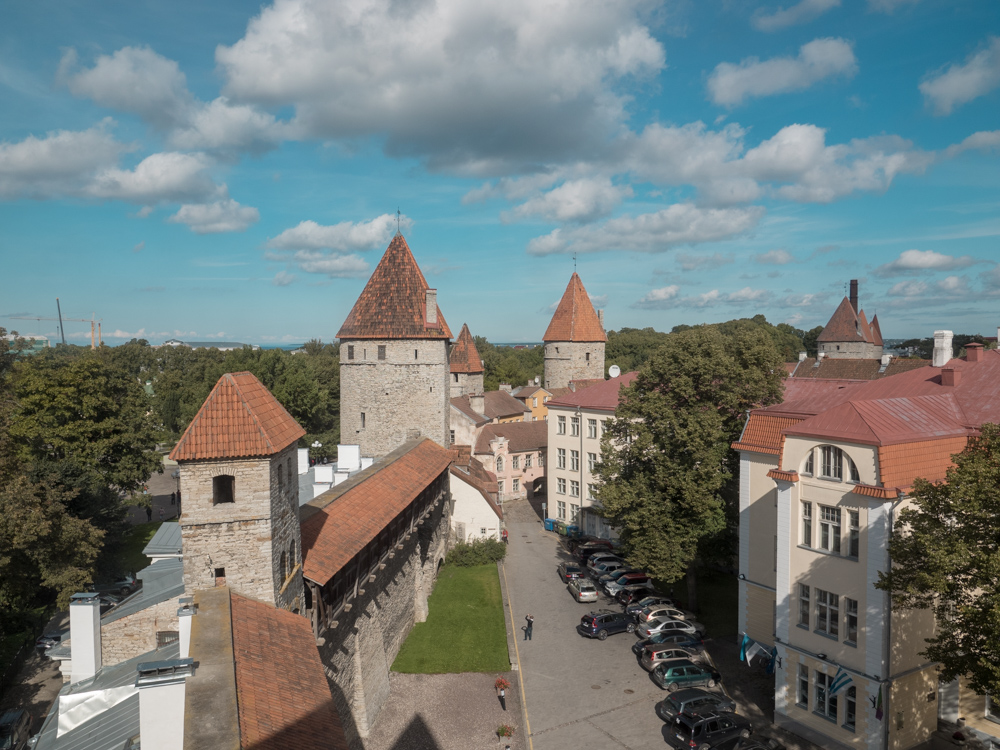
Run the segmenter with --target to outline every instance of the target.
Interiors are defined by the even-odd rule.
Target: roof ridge
[[[578,273],[574,271],[543,336],[543,341],[606,342],[608,336]]]

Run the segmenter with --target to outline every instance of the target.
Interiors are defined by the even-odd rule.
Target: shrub
[[[495,683],[495,688],[498,690],[502,689],[506,690],[510,689],[511,685],[509,681],[502,677],[498,677]]]
[[[459,543],[449,552],[445,563],[462,567],[469,567],[499,562],[504,558],[507,548],[501,541],[493,539],[477,539],[470,543]]]
[[[497,728],[496,732],[499,737],[512,737],[514,733],[514,729],[511,725],[503,724]]]

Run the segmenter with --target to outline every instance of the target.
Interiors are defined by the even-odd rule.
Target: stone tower
[[[478,353],[473,337],[467,325],[463,324],[460,334],[450,352],[450,369],[451,375],[450,394],[452,398],[468,395],[484,393],[484,364]]]
[[[359,444],[361,456],[377,458],[387,454],[408,440],[420,436],[428,437],[442,446],[450,445],[450,385],[449,344],[452,334],[437,304],[437,291],[429,287],[402,235],[397,232],[337,335],[340,341],[341,444]]]
[[[858,307],[858,280],[850,280],[850,296],[844,298],[817,339],[818,353],[832,359],[879,359],[883,353],[883,341],[876,315],[869,324],[863,310]]]
[[[568,387],[571,380],[604,378],[604,372],[606,335],[602,318],[594,308],[578,274],[574,272],[560,302],[544,335],[544,384],[547,389]]]
[[[298,439],[306,433],[267,389],[249,371],[223,375],[169,456],[179,463],[183,510],[180,520],[183,550],[185,590],[191,595],[195,590],[225,584],[238,593],[293,611],[303,610],[302,554],[296,448]]]

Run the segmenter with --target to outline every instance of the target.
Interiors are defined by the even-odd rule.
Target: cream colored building
[[[905,750],[926,741],[937,728],[939,718],[954,722],[961,715],[987,741],[1000,736],[1000,726],[991,721],[988,699],[962,690],[959,684],[938,685],[936,665],[919,655],[935,628],[930,611],[893,609],[887,596],[873,585],[889,566],[888,541],[894,521],[909,502],[907,494],[917,476],[939,482],[976,425],[1000,419],[1000,403],[991,396],[1000,377],[1000,354],[970,345],[965,359],[950,359],[950,337],[938,337],[947,354],[935,353],[938,365],[867,383],[812,380],[808,385],[787,383],[785,403],[753,412],[736,447],[740,454],[739,624],[741,633],[777,652],[775,675],[775,722],[825,748]],[[834,690],[838,672],[844,685]]]

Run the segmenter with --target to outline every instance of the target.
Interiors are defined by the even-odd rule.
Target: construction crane
[[[92,312],[92,319],[84,319],[64,318],[61,314],[61,307],[59,301],[56,297],[58,317],[28,316],[8,316],[12,319],[21,319],[41,321],[49,321],[58,322],[61,339],[64,345],[66,342],[63,327],[63,321],[80,322],[91,323],[91,345],[92,349],[96,349],[97,343],[95,332],[100,329],[100,322],[96,320]],[[100,344],[104,343],[101,339]]]

